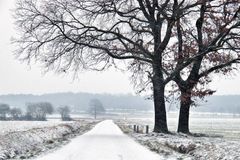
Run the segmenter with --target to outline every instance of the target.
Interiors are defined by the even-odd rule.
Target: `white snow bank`
[[[61,142],[69,138],[76,133],[80,134],[85,132],[89,130],[94,126],[96,122],[85,121],[81,120],[83,121],[77,121],[68,123],[60,124],[53,126],[52,123],[49,123],[50,126],[44,125],[44,127],[40,126],[40,128],[35,127],[31,129],[26,130],[24,129],[20,129],[20,131],[13,131],[9,132],[6,134],[0,134],[0,160],[11,159],[23,159],[31,157],[39,153],[55,147],[61,144]]]

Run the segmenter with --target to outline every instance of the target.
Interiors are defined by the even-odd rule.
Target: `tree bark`
[[[180,105],[180,109],[178,125],[178,130],[176,131],[184,133],[190,133],[189,128],[189,117],[190,107],[192,102],[191,97],[191,95],[185,91],[181,91]]]
[[[163,80],[162,74],[158,72],[155,72],[155,73],[152,80],[153,86],[153,97],[154,101],[155,117],[154,132],[157,132],[168,133],[168,131],[166,115],[165,101],[164,92],[165,86]]]

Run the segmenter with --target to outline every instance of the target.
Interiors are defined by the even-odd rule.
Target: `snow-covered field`
[[[36,128],[51,127],[61,124],[71,123],[73,122],[65,122],[58,120],[50,121],[0,121],[0,135],[9,134],[7,133],[14,132],[25,131]]]
[[[240,139],[240,115],[225,114],[201,113],[194,112],[190,113],[190,131],[194,133],[200,133],[214,135],[219,136],[223,136],[224,138],[231,139]],[[151,130],[153,128],[154,120],[151,116],[147,116],[149,117],[127,117],[127,119],[136,124],[149,125]],[[168,124],[169,130],[174,133],[177,129],[178,121],[178,113],[174,112],[170,112],[169,114],[168,112]]]
[[[115,121],[125,133],[134,138],[135,140],[151,149],[152,150],[162,155],[162,154],[166,156],[170,155],[174,155],[180,159],[203,160],[221,160],[219,159],[228,160],[240,160],[240,139],[239,135],[240,131],[240,124],[238,119],[224,118],[225,119],[217,118],[210,119],[200,118],[195,120],[191,122],[192,131],[195,132],[207,134],[207,135],[200,134],[196,134],[193,136],[183,134],[179,134],[175,132],[171,134],[164,134],[148,133],[150,134],[133,133],[132,124],[147,125],[153,125],[152,121],[148,119],[133,119],[121,120]],[[173,125],[169,127],[171,131],[176,129],[176,123],[171,122]],[[229,133],[232,136],[228,136]],[[220,137],[216,135],[221,135]]]
[[[55,148],[68,141],[72,137],[82,134],[91,129],[98,122],[91,120],[83,120],[79,121],[68,122],[52,121],[41,122],[19,121],[7,121],[1,122],[0,147],[0,160],[11,159],[24,159],[32,157],[42,152],[47,151],[50,149]]]
[[[135,140],[168,159],[204,160],[226,159],[227,160],[240,160],[240,117],[226,114],[207,114],[191,113],[190,124],[190,129],[192,133],[198,133],[205,134],[207,135],[196,137],[198,136],[192,136],[176,133],[178,113],[168,113],[168,122],[169,130],[173,133],[169,135],[152,133],[146,134],[141,134],[133,133],[133,124],[144,125],[150,125],[150,132],[153,127],[153,118],[152,118],[141,113],[136,116],[135,114],[127,115],[112,116],[108,117],[114,119],[124,132],[133,137]],[[54,118],[50,120],[41,122],[37,121],[0,121],[0,160],[11,159],[25,159],[35,157],[41,153],[47,154],[52,149],[67,143],[73,137],[84,133],[92,128],[98,122],[87,119],[71,122],[63,122]],[[77,145],[77,141],[73,143]],[[100,151],[103,147],[99,147]]]

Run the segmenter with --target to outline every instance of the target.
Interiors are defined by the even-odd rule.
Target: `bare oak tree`
[[[199,6],[190,8],[189,13],[180,18],[177,22],[174,33],[177,37],[177,41],[172,49],[172,53],[174,53],[174,58],[175,62],[173,68],[172,75],[180,91],[180,112],[179,117],[178,132],[189,133],[189,111],[190,107],[193,103],[192,97],[202,97],[213,94],[215,92],[207,87],[212,80],[212,74],[227,75],[239,68],[238,64],[240,63],[240,2],[235,0],[228,0],[214,1],[202,0]],[[183,66],[187,66],[180,72],[177,70]]]
[[[48,0],[44,1],[36,0],[19,0],[17,4],[17,8],[15,13],[16,23],[19,28],[20,37],[16,41],[19,45],[18,58],[27,61],[34,59],[43,64],[46,69],[53,69],[59,72],[66,72],[70,70],[76,71],[86,69],[103,70],[114,64],[116,60],[125,60],[129,68],[134,67],[134,70],[140,68],[146,68],[141,66],[147,66],[146,72],[150,70],[149,76],[153,88],[153,92],[155,112],[155,123],[154,132],[168,132],[166,116],[164,93],[165,86],[170,80],[164,79],[163,60],[163,54],[169,43],[171,36],[173,27],[176,21],[189,6],[182,3],[178,4],[177,0],[172,1],[168,0],[163,1],[137,0],[71,0],[67,1],[63,0]]]

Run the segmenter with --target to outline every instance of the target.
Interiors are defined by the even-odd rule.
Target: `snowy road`
[[[37,158],[37,160],[160,160],[165,159],[157,154],[150,151],[146,148],[137,143],[133,140],[127,136],[123,134],[121,130],[110,120],[106,120],[98,124],[90,131],[83,135],[73,139],[70,143],[65,146],[54,152],[41,157]]]

